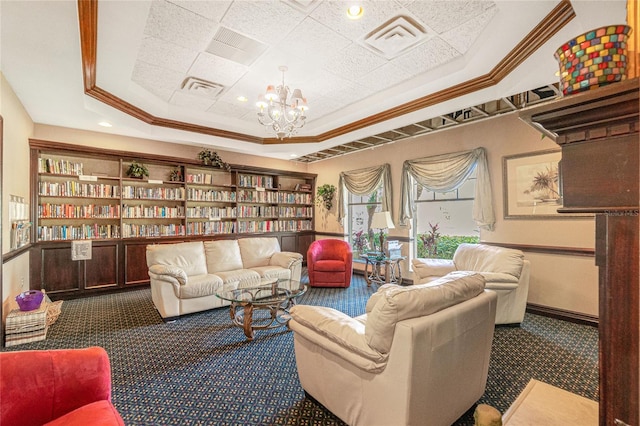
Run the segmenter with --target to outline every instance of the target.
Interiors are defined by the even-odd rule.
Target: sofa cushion
[[[259,273],[255,271],[247,269],[236,269],[238,270],[219,272],[216,273],[223,281],[225,285],[226,285],[232,282],[239,282],[238,288],[245,288],[258,286],[261,282],[261,278]]]
[[[403,320],[428,315],[434,313],[472,298],[483,292],[485,287],[485,279],[479,274],[466,271],[455,271],[430,283],[405,287],[399,286],[390,287],[382,286],[376,294],[375,304],[368,314],[365,330],[365,336],[369,345],[380,353],[388,353],[391,347],[396,323]]]
[[[314,271],[321,272],[344,272],[346,269],[346,265],[344,261],[340,260],[319,260],[314,263],[313,267]]]
[[[119,413],[109,401],[105,400],[101,400],[83,406],[72,411],[44,425],[49,426],[82,426],[86,425],[99,426],[119,425],[124,426],[125,424]]]
[[[465,244],[459,245],[454,254],[453,260],[457,270],[484,272],[492,272],[509,274],[519,278],[522,270],[524,258],[522,251],[518,250],[480,244]]]
[[[174,288],[177,297],[183,299],[195,298],[213,295],[223,286],[223,281],[219,276],[211,274],[203,274],[201,275],[190,276],[186,285],[181,285]]]
[[[242,238],[237,240],[240,248],[242,263],[244,268],[251,268],[259,266],[267,266],[273,254],[281,251],[279,243],[277,238],[269,237],[263,237],[259,238]]]
[[[183,270],[187,276],[207,274],[207,264],[205,258],[205,252],[202,242],[184,242],[186,243],[166,244],[159,244],[147,245],[146,250],[146,258],[148,267],[156,264],[174,266]]]
[[[217,240],[215,241],[208,241],[204,243],[204,247],[206,258],[206,264],[209,273],[213,273],[243,269],[242,258],[241,259],[240,249],[237,240]]]
[[[291,271],[282,267],[278,266],[262,266],[260,267],[254,267],[250,269],[258,273],[261,277],[271,279],[271,278],[280,279],[291,279]]]

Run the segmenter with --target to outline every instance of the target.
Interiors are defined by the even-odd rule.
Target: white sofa
[[[411,286],[383,285],[367,302],[365,315],[354,318],[328,307],[297,305],[290,310],[292,320],[288,323],[294,334],[294,344],[297,368],[301,384],[306,393],[351,426],[416,425],[449,426],[475,404],[485,391],[494,327],[497,294],[485,290],[482,275],[459,271],[428,284]]]
[[[528,294],[530,271],[530,262],[524,259],[523,251],[484,244],[465,244],[460,245],[455,252],[452,260],[412,258],[414,284],[427,283],[446,275],[454,271],[472,271],[482,274],[486,281],[486,288],[495,291],[498,295],[496,318],[496,324],[520,324],[524,318]]]
[[[249,238],[148,245],[146,249],[146,257],[154,306],[165,321],[190,313],[206,310],[230,304],[214,294],[221,289],[246,288],[256,286],[266,279],[287,278],[299,281],[301,276],[302,255],[298,253],[282,252],[277,238],[273,237]]]

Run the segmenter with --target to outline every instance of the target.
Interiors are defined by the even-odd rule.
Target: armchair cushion
[[[511,249],[481,244],[469,244],[465,243],[459,245],[454,254],[453,259],[457,270],[461,270],[483,272],[494,272],[508,274],[513,276],[519,278],[523,268],[524,254],[519,250]]]
[[[452,260],[444,259],[413,258],[412,261],[414,272],[418,274],[419,277],[438,276],[443,276],[457,269],[456,268]]]
[[[389,352],[394,335],[396,322],[403,320],[428,315],[475,297],[484,291],[485,281],[481,275],[466,271],[456,271],[428,284],[417,285],[406,287],[384,288],[368,316],[365,329],[365,337],[368,344],[373,349],[384,354]]]
[[[368,371],[378,371],[386,360],[387,356],[372,349],[365,341],[365,326],[363,321],[349,316],[332,308],[327,307],[303,305],[295,305],[290,311],[293,319],[302,325],[350,352],[345,359],[358,367]],[[306,338],[319,343],[317,338],[307,333]]]
[[[320,272],[344,272],[346,269],[346,265],[344,261],[340,260],[319,260],[314,263],[314,270]]]

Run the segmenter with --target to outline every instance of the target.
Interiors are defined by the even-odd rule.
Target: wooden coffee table
[[[230,301],[230,316],[233,324],[243,329],[248,340],[253,340],[256,330],[273,328],[287,325],[290,318],[288,311],[291,306],[295,304],[295,299],[307,291],[307,286],[298,281],[287,279],[279,279],[270,281],[255,287],[237,289],[217,292],[216,296],[224,300]]]

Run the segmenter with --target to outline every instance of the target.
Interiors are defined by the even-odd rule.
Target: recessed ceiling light
[[[248,100],[248,98],[244,96],[238,96],[237,99],[239,102],[247,102]]]
[[[112,124],[106,121],[102,121],[97,124],[103,127],[112,127]]]
[[[293,153],[289,155],[291,156],[290,157],[294,158],[298,156],[298,155]]]
[[[358,5],[351,5],[347,10],[347,14],[348,18],[353,19],[358,19],[362,17],[364,11],[362,6]]]

